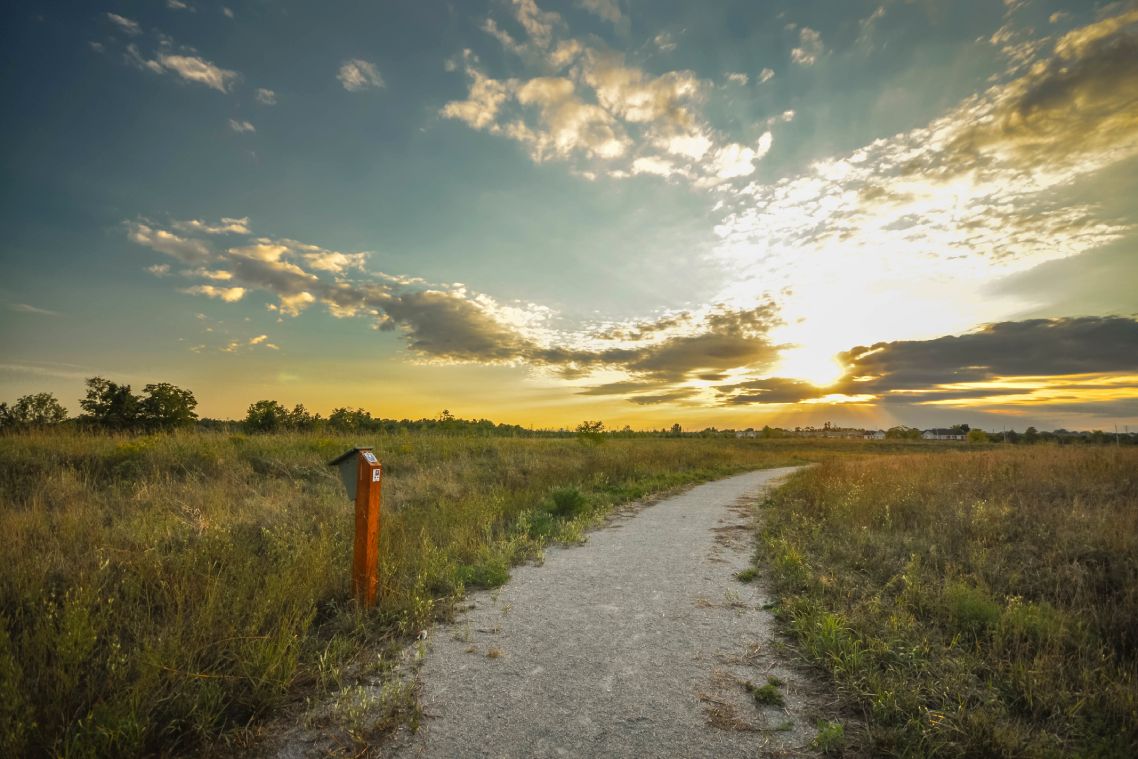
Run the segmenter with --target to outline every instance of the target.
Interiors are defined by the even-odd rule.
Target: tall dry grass
[[[385,668],[391,648],[449,611],[452,600],[470,585],[494,586],[507,580],[510,565],[536,555],[549,540],[572,540],[612,505],[671,487],[745,469],[799,462],[803,446],[758,446],[754,441],[667,439],[613,440],[597,447],[557,440],[402,435],[366,440],[301,434],[261,436],[206,434],[124,437],[33,433],[0,438],[0,529],[4,546],[0,572],[0,756],[124,756],[175,753],[241,743],[260,719],[289,701],[350,686],[353,676]],[[386,467],[378,610],[363,614],[349,600],[352,508],[327,460],[360,442],[374,444]]]
[[[1034,446],[950,455],[831,460],[790,480],[770,501],[764,535],[784,617],[803,652],[830,672],[846,699],[869,723],[865,749],[876,755],[933,756],[1138,756],[1138,451],[1130,449]]]

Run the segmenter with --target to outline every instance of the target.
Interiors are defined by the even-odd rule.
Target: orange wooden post
[[[376,604],[378,592],[378,543],[380,528],[382,473],[382,466],[370,448],[354,448],[329,463],[340,467],[341,478],[355,503],[355,533],[352,569],[353,591],[358,602],[366,608],[372,607]]]

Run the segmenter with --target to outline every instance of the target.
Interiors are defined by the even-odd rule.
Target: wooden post
[[[376,605],[378,593],[378,546],[380,529],[382,474],[382,466],[370,448],[356,448],[349,450],[328,464],[339,468],[340,475],[349,495],[355,501],[355,530],[352,569],[353,592],[358,602],[366,609]]]
[[[355,501],[356,517],[353,568],[353,587],[356,598],[366,608],[371,608],[376,604],[378,588],[378,544],[380,525],[382,466],[370,452],[360,452],[358,459],[358,476]]]

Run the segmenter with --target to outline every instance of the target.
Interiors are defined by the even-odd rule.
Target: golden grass
[[[1138,450],[1097,447],[1027,446],[954,455],[832,459],[793,478],[768,504],[764,539],[781,601],[780,612],[803,653],[829,671],[849,704],[863,715],[868,725],[864,748],[873,755],[948,756],[1138,756]]]
[[[616,439],[594,447],[571,440],[392,435],[367,440],[306,434],[251,436],[199,433],[124,438],[64,432],[0,436],[0,526],[5,548],[0,566],[0,756],[122,756],[176,753],[241,744],[268,713],[307,695],[345,691],[367,671],[387,667],[385,654],[446,613],[466,586],[505,583],[510,566],[535,555],[550,540],[573,540],[614,505],[665,489],[742,470],[800,462],[815,444],[686,439]],[[328,460],[356,443],[374,443],[386,472],[378,610],[362,614],[349,600],[352,509]]]

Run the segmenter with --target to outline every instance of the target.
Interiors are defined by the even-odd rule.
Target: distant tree
[[[0,405],[0,428],[18,428],[41,427],[58,424],[66,420],[68,416],[68,412],[51,393],[37,393],[23,396],[18,399],[13,406],[9,407],[6,403]]]
[[[886,432],[886,438],[891,439],[921,439],[921,431],[916,428],[901,425],[890,428]]]
[[[987,433],[980,429],[970,429],[967,434],[967,441],[970,443],[986,443],[990,441]]]
[[[1017,444],[1020,439],[1020,434],[1013,430],[1007,430],[1004,436],[1004,440],[1012,444]]]
[[[313,415],[307,411],[303,404],[298,403],[294,407],[287,415],[285,426],[290,429],[297,430],[309,430],[315,427],[320,420],[319,415]]]
[[[246,429],[251,432],[274,432],[287,429],[289,422],[290,412],[277,401],[269,400],[261,400],[250,405],[243,423]]]
[[[586,420],[580,424],[574,429],[578,440],[585,443],[599,444],[604,442],[604,425],[602,421],[590,421]]]
[[[1037,429],[1033,426],[1029,426],[1025,431],[1023,441],[1028,444],[1032,444],[1037,443],[1040,439],[1040,435]]]
[[[78,402],[86,413],[81,419],[110,430],[122,430],[134,428],[139,423],[140,403],[139,397],[131,393],[131,385],[120,385],[100,377],[92,377],[85,381],[87,388],[86,397]]]
[[[678,423],[674,423],[670,429],[670,435],[678,437],[683,435],[683,427]]]
[[[343,432],[368,430],[374,426],[375,421],[369,412],[363,409],[352,410],[343,407],[334,409],[328,419],[329,426],[335,430]]]
[[[192,426],[198,417],[194,410],[197,405],[197,401],[192,392],[168,383],[147,384],[144,388],[145,397],[139,402],[139,419],[146,428],[153,430],[170,430],[182,427]]]

